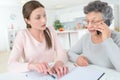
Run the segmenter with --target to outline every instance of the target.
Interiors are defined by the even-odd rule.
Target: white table
[[[92,65],[88,66],[88,68],[101,71],[105,72],[105,75],[99,80],[120,80],[120,72],[118,72],[114,70],[102,67],[100,67],[95,65]],[[68,63],[66,64],[70,66],[70,68],[74,67],[73,63]]]
[[[114,70],[101,67],[93,65],[89,66],[90,69],[94,69],[104,71],[105,73],[105,74],[101,80],[120,80],[120,72],[118,72]]]
[[[101,67],[95,66],[96,65],[91,65],[87,67],[90,69],[92,69],[101,71],[105,72],[105,75],[99,80],[120,80],[120,72],[118,72],[114,70]],[[24,77],[22,76],[25,76],[25,73],[20,73],[22,74],[18,73],[19,74],[15,73],[17,74],[13,73],[12,74],[10,73],[4,73],[0,74],[0,80],[28,80]],[[68,65],[70,69],[74,67],[73,63],[67,63],[67,65]]]

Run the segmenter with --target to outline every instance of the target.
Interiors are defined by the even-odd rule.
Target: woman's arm
[[[120,65],[119,61],[120,57],[120,33],[115,35],[114,34],[113,39],[111,38],[109,38],[103,42],[103,44],[104,48],[108,55],[113,65],[117,71],[120,71]],[[113,40],[114,38],[114,42]]]
[[[68,52],[68,58],[71,60],[69,61],[76,62],[78,58],[80,55],[81,53],[82,55],[82,50],[83,46],[82,45],[82,40],[84,39],[79,39],[81,40],[78,40],[76,44],[73,46],[72,47]]]
[[[8,62],[8,70],[11,72],[24,72],[28,71],[28,63],[26,63],[20,62],[20,58],[21,58],[23,54],[24,56],[24,40],[25,42],[24,38],[25,39],[23,31],[20,31],[17,35],[15,39],[13,48],[10,54],[10,56]]]

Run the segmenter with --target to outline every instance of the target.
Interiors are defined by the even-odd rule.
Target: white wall
[[[118,15],[119,21],[119,31],[120,29],[120,0],[119,0],[118,5],[119,3],[119,10],[118,8],[119,14],[118,13],[119,17]]]
[[[7,17],[7,13],[3,11],[6,11],[4,9],[6,8],[0,7],[0,12],[1,10],[0,15],[0,19],[1,17],[0,22],[0,51],[3,50],[5,50],[7,45],[9,45],[5,42],[7,42],[7,36],[6,38],[7,32],[7,31],[6,27],[7,29],[6,24],[8,24]],[[4,17],[3,15],[4,13]]]
[[[117,16],[120,16],[119,13],[119,7],[120,5],[117,4],[113,6],[114,8],[114,26],[117,27],[119,26],[120,28],[119,17]]]
[[[55,20],[55,10],[46,10],[47,20],[47,26],[53,26],[53,24]]]
[[[79,6],[75,6],[68,8],[57,10],[56,11],[56,15],[57,19],[58,19],[62,22],[66,22],[74,20],[76,18],[81,17],[85,17],[85,15],[83,11],[83,9],[84,5],[77,5]]]
[[[8,6],[4,5],[6,6],[2,5],[0,7],[0,19],[1,17],[0,22],[1,22],[0,25],[0,51],[7,50],[8,50],[9,47],[8,42],[8,30],[11,26],[12,23],[15,29],[20,29],[25,27],[23,20],[22,13],[21,12],[21,8],[17,6]]]

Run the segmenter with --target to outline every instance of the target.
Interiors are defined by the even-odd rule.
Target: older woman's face
[[[99,22],[103,21],[102,14],[99,12],[91,12],[87,14],[86,17],[87,26],[86,26],[89,32],[94,35],[95,33],[96,35],[96,27],[98,26],[96,26]]]

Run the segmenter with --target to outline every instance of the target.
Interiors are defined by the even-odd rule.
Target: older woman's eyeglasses
[[[96,20],[98,21],[93,20],[91,21],[85,20],[85,25],[87,26],[89,23],[94,24],[99,23],[97,22],[105,21],[102,19],[100,20]]]

